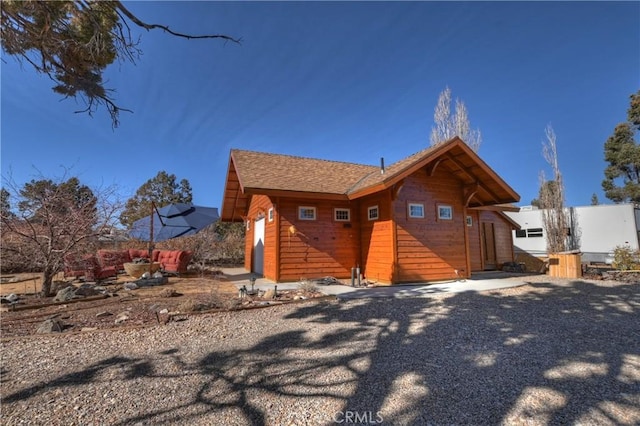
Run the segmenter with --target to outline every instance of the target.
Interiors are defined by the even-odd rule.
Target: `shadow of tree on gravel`
[[[279,333],[277,325],[262,324],[260,337],[236,350],[213,350],[191,362],[178,347],[144,358],[111,357],[84,369],[3,397],[4,404],[27,399],[49,387],[70,388],[101,380],[97,372],[117,366],[127,373],[119,379],[126,383],[138,377],[154,377],[164,380],[192,380],[178,401],[153,406],[134,415],[122,415],[118,424],[171,423],[189,424],[206,419],[233,418],[236,424],[318,424],[347,423],[347,412],[361,423],[408,424],[509,424],[533,422],[537,424],[623,424],[640,423],[640,285],[632,284],[608,287],[575,280],[565,286],[549,283],[530,283],[528,291],[510,292],[458,293],[445,297],[402,299],[366,299],[344,302],[303,304],[277,320],[294,322],[301,328]]]

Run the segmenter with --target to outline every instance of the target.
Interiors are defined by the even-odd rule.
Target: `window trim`
[[[313,206],[298,206],[298,218],[299,220],[312,221],[317,220],[317,208]],[[312,211],[313,213],[313,217],[303,217],[302,212],[306,210],[307,211]]]
[[[334,208],[334,221],[339,222],[350,222],[351,220],[350,208]],[[346,212],[346,214],[347,218],[345,219],[338,218],[338,212]]]
[[[451,205],[445,204],[437,204],[437,216],[438,220],[453,220],[453,208]],[[448,216],[442,214],[443,212],[443,208],[445,212],[446,211],[448,210],[449,212]]]
[[[274,218],[274,209],[269,207],[267,217],[269,222],[273,222]]]
[[[421,219],[425,218],[425,211],[424,204],[420,203],[413,203],[411,202],[407,204],[407,212],[408,218],[415,219]],[[420,209],[420,215],[413,215],[412,212],[412,207],[419,207]]]
[[[378,220],[379,220],[380,215],[379,208],[378,204],[367,208],[367,217],[369,221]],[[371,213],[374,211],[375,209],[375,217],[372,217]]]

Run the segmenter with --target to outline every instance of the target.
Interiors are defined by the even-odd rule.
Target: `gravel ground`
[[[454,425],[640,424],[640,284],[588,281],[567,282],[540,277],[537,281],[518,288],[481,293],[462,293],[412,299],[367,299],[338,302],[313,302],[242,311],[190,316],[184,321],[142,328],[2,339],[1,424],[134,425],[289,425],[361,424]]]

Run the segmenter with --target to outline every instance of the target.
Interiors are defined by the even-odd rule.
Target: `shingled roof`
[[[380,169],[374,166],[293,156],[239,150],[233,149],[231,154],[241,185],[245,190],[250,189],[278,190],[300,192],[339,194],[344,195],[348,193],[349,189],[365,176]]]
[[[224,220],[240,220],[246,209],[249,194],[259,194],[316,199],[354,199],[386,189],[423,167],[428,167],[431,172],[440,166],[470,187],[471,197],[470,207],[517,202],[520,196],[514,191],[460,139],[456,137],[450,141],[425,149],[388,166],[383,173],[380,167],[376,166],[284,155],[234,149],[231,151],[221,217]]]

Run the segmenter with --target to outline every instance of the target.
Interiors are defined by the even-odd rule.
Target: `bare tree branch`
[[[122,12],[125,16],[135,24],[147,30],[160,29],[172,35],[188,39],[210,39],[219,38],[239,44],[241,43],[241,39],[237,39],[227,35],[222,34],[202,35],[196,35],[198,36],[175,32],[169,29],[169,27],[165,25],[155,24],[149,24],[142,21],[129,11],[120,1],[115,1],[117,9]]]

